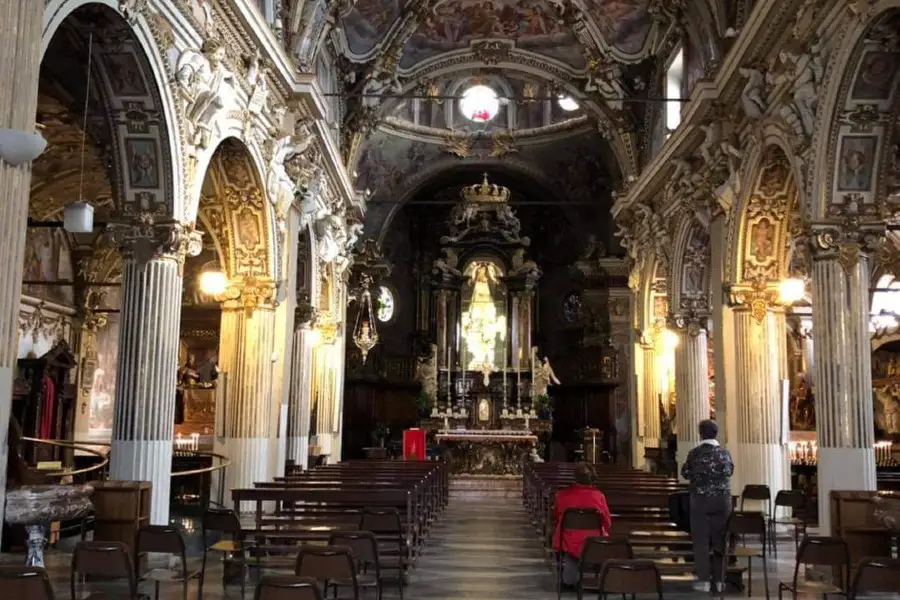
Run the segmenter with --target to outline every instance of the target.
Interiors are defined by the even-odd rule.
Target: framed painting
[[[879,138],[877,135],[867,135],[863,136],[844,136],[841,140],[839,155],[837,178],[837,191],[852,191],[864,192],[872,190],[874,170],[876,162],[877,146]]]

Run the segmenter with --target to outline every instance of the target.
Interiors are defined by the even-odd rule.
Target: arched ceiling
[[[411,71],[422,63],[445,53],[466,50],[487,39],[512,40],[517,48],[559,61],[579,70],[586,68],[586,55],[596,54],[585,49],[585,41],[589,40],[599,49],[626,59],[638,58],[650,46],[655,22],[650,10],[651,0],[510,0],[359,0],[343,15],[341,23],[349,56],[356,60],[365,60],[381,49],[390,47],[398,54],[400,70]]]

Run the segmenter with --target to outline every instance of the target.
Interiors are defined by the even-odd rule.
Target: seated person
[[[579,463],[574,470],[575,483],[557,492],[554,499],[553,516],[555,527],[553,542],[554,552],[563,552],[563,584],[567,586],[575,586],[579,580],[578,570],[580,556],[584,540],[589,537],[601,535],[608,536],[611,524],[611,516],[604,494],[592,485],[594,474],[593,468],[587,463]],[[597,510],[601,518],[602,530],[577,530],[567,529],[560,541],[560,537],[563,514],[568,508],[584,508]]]

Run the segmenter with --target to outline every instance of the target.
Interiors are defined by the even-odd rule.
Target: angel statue
[[[436,363],[437,357],[437,345],[433,343],[430,346],[430,351],[428,355],[418,357],[416,367],[415,380],[420,381],[422,391],[427,397],[433,401],[437,399],[437,367]]]
[[[549,360],[546,356],[540,361],[537,347],[532,347],[532,399],[548,395],[548,387],[551,385],[560,385],[561,383],[555,374]]]

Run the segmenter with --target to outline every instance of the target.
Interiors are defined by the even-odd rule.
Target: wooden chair
[[[260,581],[255,589],[254,600],[324,600],[316,579],[308,577],[284,576],[265,576]]]
[[[605,563],[609,560],[629,560],[634,558],[633,548],[627,537],[593,536],[585,539],[579,562],[579,580],[576,591],[579,600],[583,599],[583,592],[586,587],[599,589],[599,578]],[[586,573],[592,573],[593,577],[589,582],[593,585],[585,586],[585,577]]]
[[[850,559],[848,547],[842,539],[828,537],[806,537],[799,547],[792,582],[779,582],[778,595],[781,600],[785,591],[790,592],[795,600],[800,595],[822,595],[825,599],[830,595],[837,595],[848,597],[847,589],[843,580],[844,573],[850,574]],[[800,565],[821,566],[826,566],[831,568],[833,579],[838,580],[838,584],[827,582],[799,581]]]
[[[159,600],[160,583],[182,583],[182,600],[187,600],[189,580],[196,576],[197,572],[189,574],[187,567],[185,542],[177,529],[166,526],[145,526],[138,531],[136,545],[137,553],[148,552],[160,553],[175,556],[180,560],[180,570],[165,568],[154,569],[140,576],[141,580],[153,581],[155,585],[155,599]]]
[[[37,567],[19,566],[0,566],[0,586],[4,593],[4,597],[25,600],[55,600],[54,593],[45,569]]]
[[[760,558],[762,562],[766,599],[769,598],[768,568],[766,551],[767,525],[763,514],[759,512],[743,512],[739,511],[731,514],[726,523],[724,548],[729,548],[729,540],[733,540],[738,535],[742,541],[742,545],[734,547],[729,554],[738,558],[747,558],[748,573],[747,578],[748,597],[752,596],[752,564],[753,558]],[[728,564],[727,557],[723,557],[722,561],[720,583],[720,595],[724,598],[726,576]],[[760,543],[760,549],[750,548],[743,545],[743,541],[747,535],[758,536]]]
[[[768,525],[773,515],[773,510],[771,490],[768,485],[756,484],[747,484],[742,491],[740,501],[740,512],[746,511],[745,502],[748,501],[763,502],[765,507],[762,511],[768,527]]]
[[[630,594],[634,600],[636,594],[656,594],[659,600],[663,600],[662,581],[661,574],[656,564],[650,560],[607,560],[600,575],[599,590],[599,596],[605,599],[608,594]]]
[[[854,600],[861,594],[880,593],[896,593],[900,588],[900,559],[876,558],[867,558],[859,562],[852,584],[849,599]]]
[[[405,539],[402,521],[399,510],[395,508],[364,508],[360,515],[359,530],[371,532],[376,535],[379,542],[379,555],[382,569],[396,569],[400,572],[401,584],[409,556],[409,548]]]
[[[360,596],[356,570],[353,560],[351,549],[345,546],[306,546],[301,548],[296,560],[295,575],[301,577],[311,577],[322,583],[325,597],[330,586],[334,588],[335,594],[333,598],[340,600],[337,593],[339,587],[350,587],[352,591],[352,597],[342,596],[343,600],[359,600]]]
[[[229,565],[237,565],[240,569],[241,598],[244,598],[246,590],[247,558],[248,543],[243,539],[241,523],[237,515],[232,509],[209,508],[203,513],[202,524],[202,532],[203,552],[198,587],[198,598],[202,599],[208,551],[217,552],[223,554],[223,572],[222,579],[223,589],[226,588]],[[223,539],[211,544],[208,537],[210,533],[219,533],[232,539]]]
[[[133,562],[128,548],[123,542],[81,541],[76,544],[72,559],[70,575],[70,588],[71,598],[78,598],[76,584],[77,577],[81,575],[83,584],[86,576],[96,576],[108,579],[125,579],[129,590],[128,599],[137,600],[137,583],[133,566]]]
[[[352,556],[357,568],[357,581],[360,588],[375,588],[377,600],[381,600],[383,592],[383,584],[381,572],[377,539],[373,533],[366,531],[354,531],[350,532],[336,532],[331,535],[329,541],[329,546],[341,546],[350,548]],[[400,581],[400,597],[403,598],[402,573],[398,573]],[[368,574],[369,567],[374,570],[374,574]]]
[[[560,550],[556,554],[557,588],[557,599],[561,598],[562,594],[562,582],[564,550],[562,546],[566,531],[583,530],[602,531],[602,518],[599,512],[593,508],[582,508],[575,507],[568,508],[563,512],[559,532],[559,546]],[[554,536],[558,535],[554,532]]]
[[[775,558],[777,558],[777,546],[776,525],[783,525],[792,528],[795,550],[798,548],[801,537],[806,535],[806,520],[803,514],[807,500],[806,496],[801,490],[780,490],[774,500],[773,514],[770,520],[770,537]],[[777,511],[780,506],[791,510],[791,517],[777,518]]]

